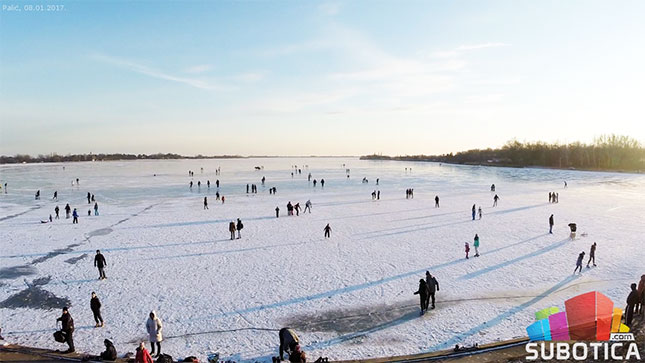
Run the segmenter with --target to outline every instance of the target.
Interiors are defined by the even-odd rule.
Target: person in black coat
[[[104,268],[107,264],[105,258],[100,252],[101,251],[97,249],[94,262],[94,266],[98,268],[99,272],[99,280],[106,279],[106,274],[105,276]]]
[[[420,301],[421,315],[423,315],[427,309],[428,305],[428,287],[425,280],[421,279],[419,281],[419,286],[418,291],[414,292],[415,296],[416,294],[420,295]]]
[[[627,306],[625,314],[625,324],[631,328],[631,325],[633,317],[634,310],[636,306],[639,302],[639,297],[637,289],[637,284],[632,282],[631,287],[631,291],[627,299]]]
[[[554,225],[554,216],[552,213],[549,218],[549,233],[552,234],[553,234],[552,230]]]
[[[95,292],[92,292],[91,295],[90,306],[96,323],[95,327],[103,327],[104,325],[100,310],[101,306],[100,300],[98,298]]]
[[[236,225],[238,237],[236,238],[241,239],[241,230],[244,227],[242,222],[240,218],[237,218],[237,223]]]
[[[104,343],[106,349],[105,351],[101,353],[100,358],[102,360],[111,361],[115,361],[117,358],[117,352],[113,344],[110,340],[106,339],[105,338]]]
[[[62,329],[61,329],[64,333],[65,337],[65,341],[68,345],[68,350],[62,353],[70,353],[75,352],[74,343],[73,341],[74,323],[73,319],[70,314],[67,307],[64,307],[61,317],[57,318],[57,323],[59,320],[62,324]]]
[[[426,309],[429,305],[430,297],[432,301],[432,305],[431,308],[435,310],[435,292],[440,290],[439,289],[439,285],[435,277],[433,277],[427,270],[426,273],[426,282],[428,289],[428,298],[426,302]]]

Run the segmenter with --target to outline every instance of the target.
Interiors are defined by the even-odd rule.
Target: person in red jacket
[[[151,356],[147,350],[146,350],[144,342],[141,342],[139,348],[138,346],[135,359],[135,363],[153,363],[153,360]]]

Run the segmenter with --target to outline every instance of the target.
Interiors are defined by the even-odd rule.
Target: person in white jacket
[[[151,355],[156,357],[158,357],[161,353],[161,341],[163,340],[162,335],[162,330],[163,326],[161,320],[156,316],[156,312],[153,310],[150,314],[148,319],[146,323],[146,328],[149,335],[149,340],[151,344]],[[155,342],[156,344],[156,356],[155,355]]]

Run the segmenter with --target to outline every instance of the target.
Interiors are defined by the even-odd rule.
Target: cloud
[[[185,84],[200,89],[211,90],[222,89],[220,85],[215,85],[201,79],[177,76],[154,69],[144,65],[120,58],[99,54],[91,55],[92,60],[93,59],[125,69],[154,78]]]
[[[431,57],[440,58],[447,58],[456,57],[460,55],[465,52],[489,48],[493,48],[510,46],[510,44],[503,43],[499,42],[490,42],[486,43],[466,45],[462,45],[455,48],[454,49],[437,51],[431,53]]]
[[[237,81],[245,82],[247,83],[256,82],[261,80],[265,77],[264,73],[260,72],[247,72],[238,75],[234,77]]]
[[[339,3],[335,3],[328,2],[324,3],[323,3],[318,6],[318,10],[325,15],[331,16],[339,13],[341,6]]]
[[[210,70],[213,68],[212,65],[206,64],[201,64],[203,65],[198,65],[192,66],[184,70],[185,73],[197,74],[205,72]]]

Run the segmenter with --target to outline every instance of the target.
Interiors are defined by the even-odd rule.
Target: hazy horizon
[[[506,141],[589,142],[603,134],[621,134],[645,141],[643,98],[645,91],[645,49],[639,46],[645,34],[645,1],[626,1],[619,7],[610,1],[576,1],[565,2],[391,1],[366,2],[324,1],[240,2],[61,2],[63,11],[24,11],[25,2],[17,2],[23,11],[0,11],[0,155],[109,153],[205,155],[356,156],[378,153],[386,155],[442,154],[478,148],[501,147]]]

